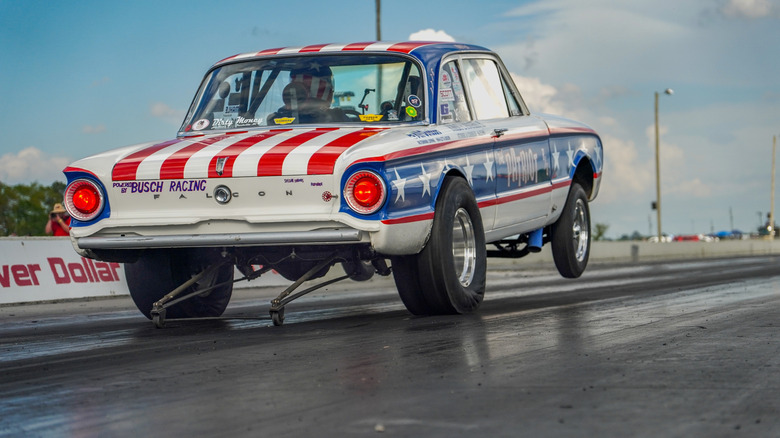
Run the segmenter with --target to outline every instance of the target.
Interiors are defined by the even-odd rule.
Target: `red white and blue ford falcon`
[[[499,56],[483,47],[468,44],[425,42],[374,42],[272,49],[232,56],[217,63],[207,72],[175,139],[121,148],[77,161],[64,170],[68,181],[64,202],[72,218],[71,238],[77,253],[92,259],[124,262],[130,293],[140,311],[160,325],[168,317],[220,316],[231,298],[234,266],[250,280],[273,268],[294,283],[271,303],[271,316],[277,325],[283,321],[285,303],[309,291],[292,293],[302,282],[320,277],[338,263],[354,281],[392,273],[403,303],[414,314],[466,313],[478,308],[485,292],[487,256],[520,257],[537,252],[549,242],[558,271],[565,277],[579,277],[587,265],[590,247],[589,203],[598,193],[603,165],[602,144],[597,134],[584,124],[559,117],[530,113]]]

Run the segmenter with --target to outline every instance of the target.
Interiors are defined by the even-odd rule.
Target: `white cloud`
[[[12,184],[38,182],[42,184],[49,184],[55,181],[65,181],[62,171],[73,159],[66,157],[52,156],[34,147],[28,147],[16,153],[8,153],[0,157],[0,181],[6,184]]]
[[[563,110],[563,104],[555,100],[559,90],[551,85],[543,83],[537,78],[526,77],[513,73],[509,73],[521,94],[526,104],[533,113],[539,113],[562,114]]]
[[[155,102],[150,105],[150,115],[156,118],[160,119],[169,124],[176,126],[180,125],[185,115],[184,111],[175,109],[162,102]]]
[[[771,15],[773,7],[772,3],[768,0],[730,0],[721,8],[721,12],[727,17],[734,18],[744,18],[753,19],[766,17]]]
[[[409,36],[409,40],[416,41],[436,41],[451,42],[455,42],[455,39],[444,31],[442,30],[435,30],[429,28],[413,33]]]

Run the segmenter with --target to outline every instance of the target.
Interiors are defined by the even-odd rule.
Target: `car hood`
[[[338,159],[347,150],[382,132],[385,128],[294,128],[206,135],[191,137],[181,137],[168,141],[156,143],[148,143],[101,154],[73,163],[74,167],[86,169],[111,169],[110,175],[100,175],[112,181],[129,181],[202,178],[307,175],[331,174]]]

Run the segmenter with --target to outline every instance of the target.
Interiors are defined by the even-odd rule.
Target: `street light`
[[[659,93],[655,91],[655,153],[656,175],[656,201],[655,205],[657,213],[657,227],[658,243],[662,242],[661,204],[660,172],[660,145],[659,122],[658,110],[659,106]],[[672,89],[668,88],[663,92],[668,95],[672,95],[674,92]]]

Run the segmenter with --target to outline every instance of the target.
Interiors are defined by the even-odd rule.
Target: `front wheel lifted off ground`
[[[471,187],[462,177],[447,177],[444,181],[436,203],[433,224],[430,238],[422,252],[415,255],[395,257],[391,259],[395,282],[401,299],[412,314],[423,315],[466,313],[476,310],[483,300],[486,278],[486,250],[484,232],[481,216]]]
[[[587,266],[591,244],[590,233],[590,216],[586,192],[579,183],[573,182],[560,218],[553,224],[552,229],[551,247],[555,265],[562,276],[568,278],[578,278],[584,271]]]

